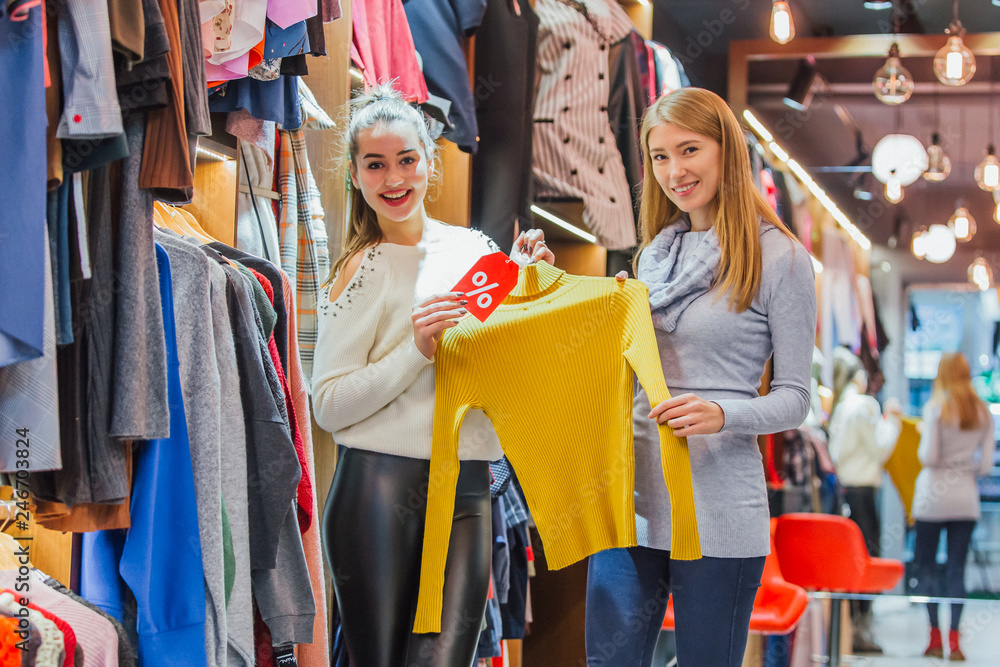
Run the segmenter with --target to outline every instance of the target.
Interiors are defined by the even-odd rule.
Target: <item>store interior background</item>
[[[959,14],[977,59],[978,69],[971,83],[955,89],[938,83],[932,71],[932,57],[943,44],[954,6],[947,0],[899,0],[893,9],[869,9],[862,0],[791,0],[796,38],[782,46],[769,39],[771,2],[756,0],[620,0],[641,35],[663,44],[681,59],[692,84],[722,94],[739,115],[747,108],[773,133],[775,142],[794,158],[872,245],[868,250],[855,245],[857,269],[869,276],[890,343],[881,360],[886,382],[878,398],[898,397],[909,415],[919,416],[942,351],[963,351],[977,373],[1000,373],[993,328],[1000,315],[996,289],[981,292],[969,283],[967,268],[980,255],[1000,273],[1000,224],[994,221],[994,199],[976,186],[972,173],[1000,129],[996,100],[1000,90],[1000,8],[988,0],[962,1]],[[524,645],[523,665],[581,665],[583,658],[583,627],[586,562],[551,573],[541,564],[531,585],[534,622]],[[887,133],[907,133],[928,145],[936,130],[952,163],[951,175],[940,184],[919,180],[905,189],[905,199],[896,206],[885,201],[882,185],[866,174],[872,148]],[[922,603],[896,596],[877,606],[876,637],[886,649],[886,658],[860,658],[865,665],[919,665],[928,626]],[[345,20],[326,25],[329,58],[318,60],[305,80],[325,109],[339,109],[362,84],[349,70],[350,1],[342,0]],[[997,598],[1000,588],[1000,475],[981,485],[986,504],[966,578],[970,592]],[[331,257],[338,255],[348,208],[339,150],[324,132],[305,131],[327,219]],[[452,144],[441,141],[443,180],[432,190],[428,213],[451,224],[469,225],[471,159]],[[925,225],[946,223],[961,198],[979,225],[972,241],[960,244],[952,258],[938,265],[912,256],[911,235]],[[605,275],[607,252],[538,217],[533,222],[544,230],[562,268],[584,275]],[[912,97],[897,108],[882,104],[872,93],[872,76],[882,66],[892,41],[892,11],[896,12],[901,59],[916,80]],[[1000,665],[1000,602],[978,602],[967,607],[967,619],[980,620],[967,645],[971,665]],[[912,558],[902,503],[888,482],[880,498],[883,526],[882,555],[907,561]],[[800,111],[782,101],[802,61],[815,58],[811,104]],[[331,436],[314,428],[321,505],[335,465]],[[582,229],[582,205],[539,203]],[[838,224],[819,201],[810,203],[818,231]],[[761,664],[765,640],[751,635],[745,665]],[[866,201],[853,196],[859,184],[873,195]],[[476,91],[475,66],[469,46],[470,81]],[[768,147],[768,162],[788,171]],[[849,646],[849,627],[845,627],[843,647]],[[914,311],[921,326],[912,330]],[[858,136],[865,156],[859,160]],[[905,582],[894,593],[904,595]]]
[[[979,65],[973,81],[957,89],[937,83],[930,63],[943,44],[954,6],[947,0],[896,0],[894,9],[868,9],[862,0],[790,0],[796,37],[783,46],[769,39],[770,0],[620,0],[642,37],[662,43],[680,58],[693,85],[710,89],[723,96],[740,116],[747,109],[772,133],[775,143],[797,162],[872,246],[853,245],[858,270],[869,276],[890,344],[881,358],[886,382],[878,398],[898,397],[909,415],[919,415],[942,351],[963,351],[983,385],[983,394],[1000,410],[1000,364],[994,327],[1000,317],[996,288],[981,292],[969,282],[966,269],[980,255],[1000,277],[1000,231],[991,194],[977,187],[972,172],[1000,131],[1000,7],[987,0],[963,0],[959,14]],[[326,217],[331,258],[340,254],[349,206],[339,134],[346,125],[346,103],[361,86],[360,76],[350,68],[351,0],[341,0],[343,19],[325,25],[328,57],[312,59],[306,85],[338,124],[335,130],[303,130]],[[524,666],[582,665],[586,562],[549,573],[541,563],[531,585],[534,622],[524,645]],[[951,175],[940,184],[917,179],[897,206],[885,201],[882,185],[866,174],[871,155],[859,160],[858,141],[868,154],[883,136],[896,132],[911,134],[927,146],[936,130],[952,163]],[[199,143],[215,152],[219,159],[198,159],[194,202],[186,206],[214,237],[234,244],[238,192],[248,192],[231,137],[221,133]],[[864,659],[856,664],[917,666],[926,641],[927,619],[922,605],[906,597],[903,583],[876,611],[882,623],[875,630],[889,657]],[[982,597],[1000,598],[1000,468],[982,484],[984,511],[967,576],[969,590]],[[470,225],[470,157],[442,139],[442,181],[433,188],[428,214],[451,224]],[[910,236],[923,226],[946,223],[961,198],[978,223],[978,233],[941,264],[914,258]],[[1000,601],[984,600],[967,606],[970,665],[1000,665]],[[561,268],[583,275],[606,275],[607,253],[539,217],[533,222],[546,233]],[[899,107],[886,106],[872,95],[872,77],[885,61],[893,37],[891,11],[897,12],[900,56],[916,82],[912,97]],[[881,495],[883,557],[911,559],[902,503],[888,482]],[[336,449],[329,434],[314,426],[318,505],[323,507],[336,463]],[[815,58],[811,104],[803,110],[790,109],[783,100],[803,60]],[[69,577],[69,535],[39,528],[33,534],[52,543],[58,563],[35,562],[40,568]],[[829,209],[816,199],[809,203],[818,231],[839,226]],[[582,204],[539,204],[581,228]],[[752,635],[745,664],[761,665],[762,638]],[[766,142],[762,142],[771,166],[788,169]],[[475,66],[469,44],[470,80],[476,90]],[[859,185],[872,195],[868,200],[854,197]]]

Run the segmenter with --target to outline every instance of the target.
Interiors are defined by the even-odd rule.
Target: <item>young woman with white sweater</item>
[[[471,410],[463,423],[459,445],[460,464],[454,520],[448,554],[441,633],[412,634],[428,484],[435,388],[434,357],[439,337],[466,313],[464,294],[449,291],[481,257],[498,249],[481,233],[435,221],[425,212],[424,199],[433,170],[435,145],[421,114],[387,85],[359,98],[348,128],[349,168],[354,191],[346,246],[332,273],[335,277],[320,300],[319,327],[312,382],[314,412],[318,425],[330,431],[341,450],[324,513],[322,535],[341,615],[343,635],[352,664],[367,667],[411,666],[468,667],[473,661],[488,593],[491,550],[490,474],[487,462],[503,455],[494,429],[481,410]],[[539,231],[517,238],[511,257],[521,264],[554,259]]]

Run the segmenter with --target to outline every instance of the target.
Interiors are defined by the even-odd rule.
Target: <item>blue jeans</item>
[[[668,552],[644,547],[613,549],[592,555],[589,560],[586,618],[587,667],[649,667],[671,591],[674,597],[678,667],[739,667],[742,663],[753,604],[764,567],[765,557],[743,558],[703,558],[693,561],[673,561]]]
[[[972,534],[977,523],[972,520],[938,521],[918,521],[916,523],[916,538],[914,552],[914,558],[918,573],[918,592],[929,596],[938,595],[944,597],[965,598],[966,594],[964,579],[966,562]],[[945,567],[944,590],[934,591],[934,573],[939,540],[942,529],[947,532],[947,561]],[[963,608],[963,604],[953,603],[951,607],[951,629],[958,630]],[[933,628],[939,627],[937,603],[928,603],[927,607],[930,623]]]

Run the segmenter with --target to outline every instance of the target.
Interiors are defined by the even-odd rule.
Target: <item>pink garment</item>
[[[766,169],[760,171],[761,190],[772,210],[777,210],[777,188],[770,172]]]
[[[267,11],[267,17],[274,23],[283,29],[314,16],[318,13],[318,3],[314,0],[268,0]]]
[[[226,81],[240,78],[244,78],[248,75],[249,65],[249,53],[245,53],[221,64],[217,64],[207,61],[205,62],[206,80],[211,82],[218,81]]]
[[[312,585],[316,610],[313,634],[313,643],[297,645],[296,652],[298,664],[302,667],[327,667],[330,663],[327,624],[327,606],[322,546],[320,540],[320,521],[316,520],[302,535],[303,546]],[[293,315],[287,318],[288,326],[287,374],[295,410],[295,418],[302,436],[305,457],[311,479],[316,481],[310,406],[298,350],[297,322]],[[282,272],[282,288],[286,304],[295,304],[295,291],[288,277]],[[314,492],[312,515],[319,518],[316,496]],[[290,313],[296,312],[293,306],[287,306]]]
[[[367,88],[396,79],[395,86],[409,102],[422,103],[428,101],[428,92],[425,80],[417,61],[415,47],[401,0],[363,0],[352,5],[353,35],[351,49],[351,60],[361,68]]]

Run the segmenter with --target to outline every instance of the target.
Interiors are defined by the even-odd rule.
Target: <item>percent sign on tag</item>
[[[502,252],[496,252],[481,258],[451,291],[464,292],[469,302],[466,307],[470,313],[483,323],[518,283],[518,265]]]

